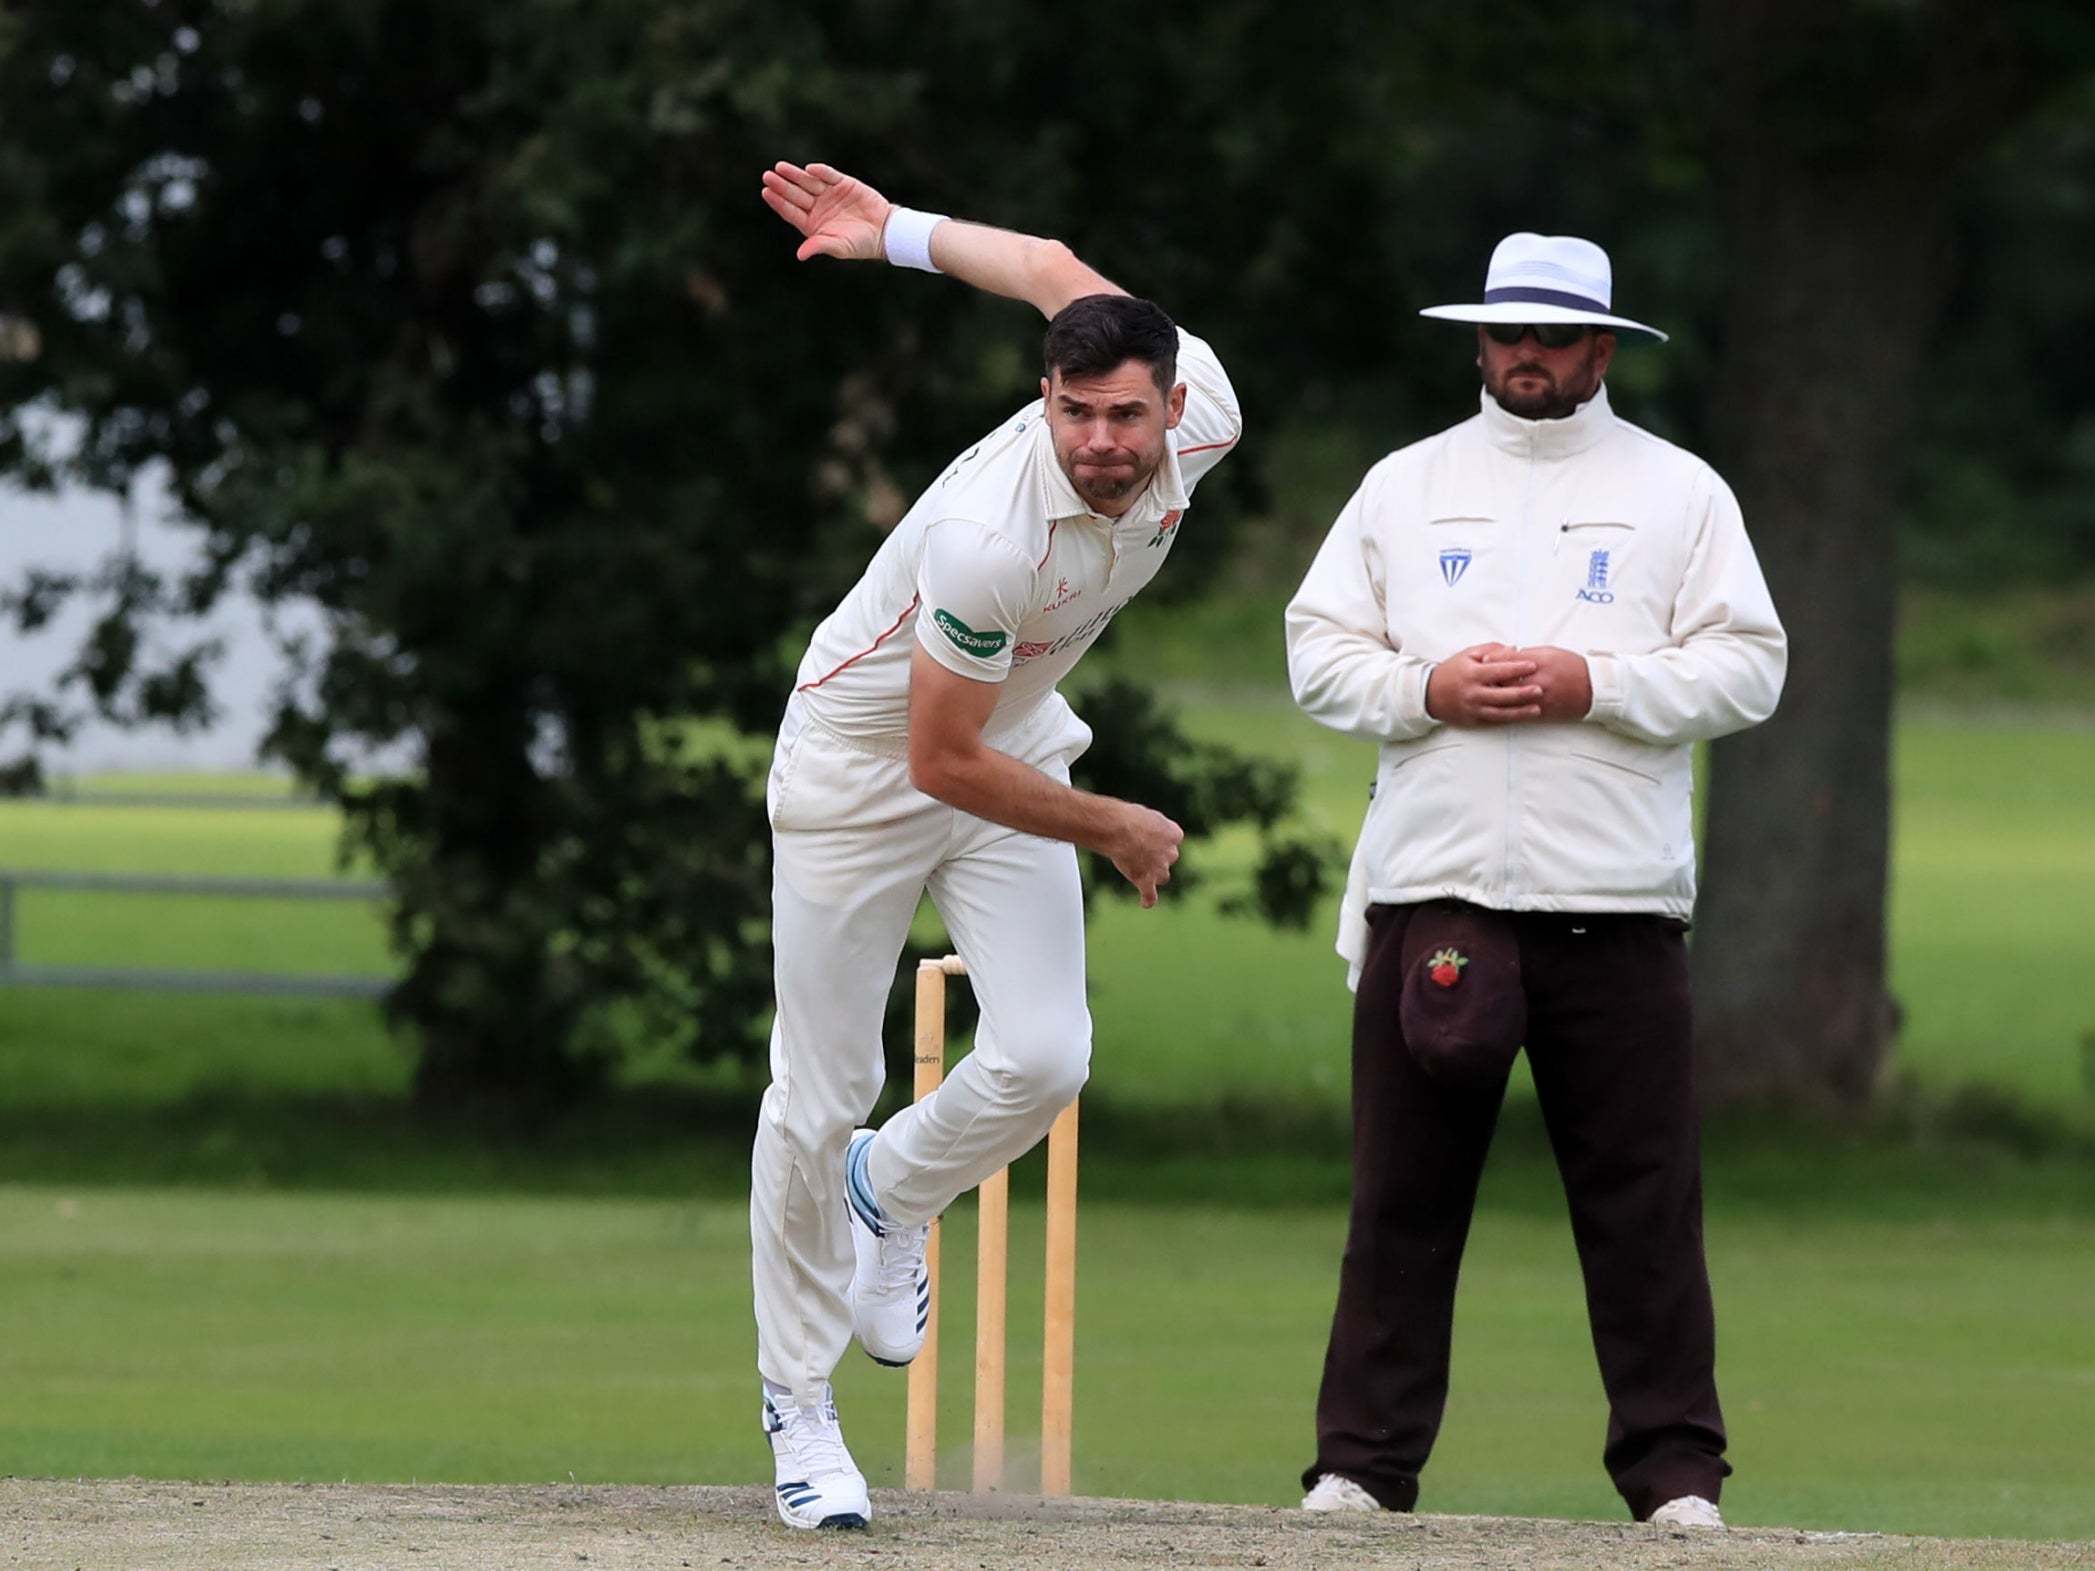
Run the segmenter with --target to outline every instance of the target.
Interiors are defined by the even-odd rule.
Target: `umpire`
[[[1445,1406],[1455,1285],[1481,1172],[1513,1059],[1524,1044],[1570,1209],[1609,1416],[1603,1461],[1634,1518],[1716,1528],[1726,1440],[1714,1377],[1714,1320],[1704,1255],[1685,934],[1694,899],[1691,745],[1760,723],[1775,709],[1787,645],[1732,493],[1706,462],[1615,417],[1603,382],[1620,332],[1665,335],[1612,312],[1608,256],[1588,240],[1516,233],[1494,250],[1482,301],[1422,313],[1477,325],[1481,412],[1374,465],[1335,523],[1285,616],[1294,698],[1318,722],[1381,744],[1375,788],[1351,867],[1338,947],[1355,969],[1353,1188],[1348,1240],[1317,1410],[1318,1454],[1304,1475],[1307,1509],[1411,1509]]]

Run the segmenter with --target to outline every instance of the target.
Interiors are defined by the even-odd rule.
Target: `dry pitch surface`
[[[680,1571],[684,1568],[850,1567],[884,1571],[1042,1571],[1049,1567],[1267,1567],[1279,1571],[1350,1568],[1626,1568],[1727,1567],[2016,1568],[2095,1567],[2095,1544],[1960,1541],[1752,1529],[1690,1535],[1631,1525],[1431,1516],[1321,1517],[1268,1508],[875,1492],[876,1523],[864,1534],[791,1533],[776,1522],[763,1488],[513,1487],[242,1485],[0,1479],[0,1567],[102,1571],[393,1571],[536,1571]]]

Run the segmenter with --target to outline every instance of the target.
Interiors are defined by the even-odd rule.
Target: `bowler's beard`
[[[1143,467],[1139,462],[1128,468],[1095,469],[1084,475],[1078,474],[1076,458],[1063,459],[1058,455],[1066,476],[1082,500],[1095,508],[1118,506],[1138,494],[1149,482],[1162,461]]]
[[[1505,411],[1522,418],[1533,420],[1554,420],[1568,417],[1593,396],[1600,381],[1590,359],[1561,386],[1547,369],[1533,362],[1522,362],[1510,367],[1495,380],[1486,377],[1487,389]],[[1519,373],[1531,373],[1541,379],[1543,385],[1531,391],[1516,392],[1511,390],[1512,379]]]

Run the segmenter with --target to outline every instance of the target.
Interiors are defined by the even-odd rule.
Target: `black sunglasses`
[[[1532,334],[1544,349],[1564,349],[1592,335],[1594,329],[1591,324],[1563,323],[1535,323],[1531,324],[1491,323],[1483,325],[1485,333],[1496,343],[1507,346],[1517,346],[1525,335]]]

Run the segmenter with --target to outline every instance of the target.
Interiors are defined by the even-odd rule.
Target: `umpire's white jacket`
[[[1318,722],[1383,744],[1372,799],[1352,863],[1337,948],[1357,968],[1365,948],[1365,906],[1451,897],[1498,909],[1691,914],[1695,892],[1691,744],[1756,725],[1774,711],[1786,668],[1786,642],[1732,492],[1706,462],[1613,416],[1604,389],[1565,420],[1531,421],[1510,415],[1485,393],[1480,415],[1382,459],[1343,510],[1285,614],[1294,698]],[[1447,728],[1426,715],[1423,694],[1435,662],[1486,642],[1567,648],[1587,656],[1595,699],[1583,723]]]

